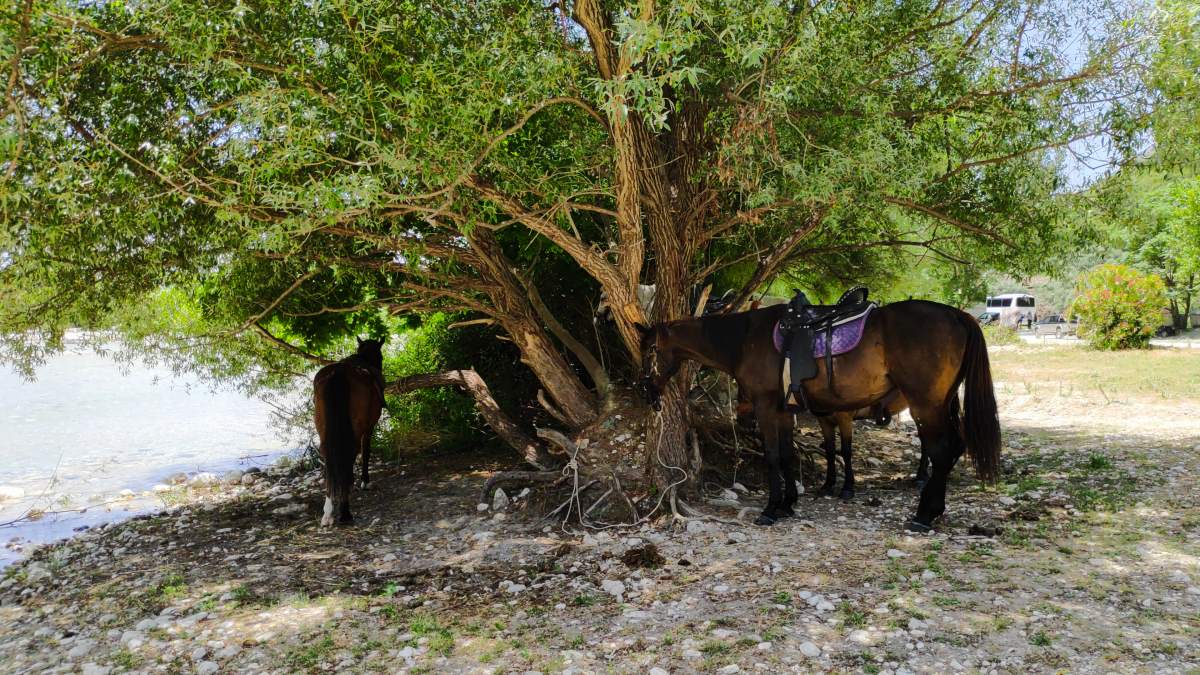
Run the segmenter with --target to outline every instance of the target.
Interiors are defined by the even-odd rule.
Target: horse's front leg
[[[779,413],[779,426],[778,430],[780,454],[784,486],[784,499],[779,512],[782,517],[795,517],[794,507],[798,499],[798,494],[795,451],[793,441],[794,416],[786,411]]]
[[[362,457],[360,488],[365,491],[370,489],[369,469],[372,433],[369,432],[363,436],[360,442],[360,450]]]
[[[764,456],[767,466],[767,471],[769,494],[767,506],[754,523],[760,525],[771,526],[778,520],[783,502],[782,470],[779,443],[779,417],[777,407],[769,398],[758,397],[754,402],[756,415],[764,443]]]
[[[917,471],[915,477],[915,483],[919,490],[924,488],[929,479],[929,475],[930,461],[928,452],[926,451],[924,443],[922,443],[920,457]]]

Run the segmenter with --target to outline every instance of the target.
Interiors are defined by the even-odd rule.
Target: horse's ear
[[[641,322],[635,322],[634,326],[641,336],[645,337],[647,335],[652,332],[652,328]]]
[[[364,343],[360,336],[356,336],[356,339],[358,347],[362,347]]]

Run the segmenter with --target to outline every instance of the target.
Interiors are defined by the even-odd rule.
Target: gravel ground
[[[819,672],[1191,672],[1200,667],[1200,441],[1196,401],[1085,403],[1064,410],[1062,403],[1008,393],[1000,386],[1005,434],[1005,475],[995,488],[979,487],[966,464],[955,471],[946,517],[932,535],[911,535],[901,530],[917,499],[910,478],[916,454],[905,429],[857,428],[859,487],[853,503],[802,496],[801,517],[770,528],[705,520],[663,521],[635,530],[571,533],[528,514],[544,508],[535,492],[499,510],[476,504],[482,483],[509,458],[412,458],[406,466],[379,467],[374,490],[355,497],[358,528],[318,531],[321,502],[318,476],[273,470],[195,495],[185,505],[39,549],[0,582],[0,671],[7,672],[510,672]],[[761,493],[735,489],[704,508],[727,522],[750,517],[765,500]]]

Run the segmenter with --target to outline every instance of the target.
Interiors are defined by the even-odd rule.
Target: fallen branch
[[[471,395],[480,414],[497,435],[518,451],[529,464],[542,471],[551,470],[557,463],[553,458],[549,457],[544,448],[531,438],[503,412],[490,393],[485,381],[473,369],[463,369],[409,376],[389,383],[386,388],[387,393],[401,394],[421,389],[443,386],[454,386]]]
[[[522,484],[554,482],[563,478],[561,472],[553,470],[551,471],[507,471],[497,473],[487,480],[482,490],[481,503],[489,503],[494,490],[504,484]]]

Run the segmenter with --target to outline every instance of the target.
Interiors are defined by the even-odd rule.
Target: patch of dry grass
[[[1020,393],[1070,396],[1074,394],[1098,395],[1104,397],[1168,399],[1173,401],[1200,400],[1200,350],[1163,348],[1159,349],[1104,352],[1085,348],[1031,345],[1015,349],[995,350],[990,354],[994,380]]]

